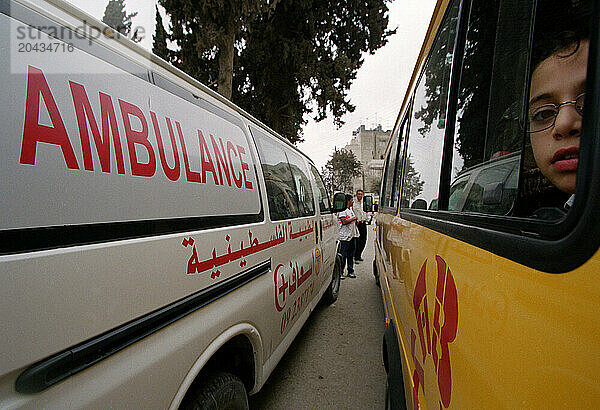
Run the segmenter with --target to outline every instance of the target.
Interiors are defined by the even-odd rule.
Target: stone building
[[[366,192],[378,192],[384,165],[384,159],[385,150],[392,131],[384,131],[380,125],[373,129],[368,129],[362,124],[354,133],[350,143],[343,148],[353,152],[356,157],[362,164],[362,174],[355,178],[353,182],[354,190],[362,189]]]

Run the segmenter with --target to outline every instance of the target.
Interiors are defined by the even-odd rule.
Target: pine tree
[[[169,49],[167,47],[167,33],[164,27],[161,16],[159,12],[158,7],[156,7],[156,24],[155,33],[153,37],[153,45],[152,52],[165,60],[169,61],[170,55]]]
[[[132,20],[138,13],[136,12],[128,14],[126,13],[124,0],[109,0],[109,1],[106,7],[102,21],[103,22],[125,36],[129,36],[131,30]],[[140,36],[139,38],[136,31],[131,38],[132,41],[137,42],[141,41]]]
[[[363,52],[371,53],[386,44],[388,36],[395,32],[388,30],[387,0],[342,0],[335,2],[316,0],[230,0],[227,7],[217,0],[158,0],[170,17],[173,31],[168,37],[178,45],[178,51],[174,53],[174,63],[187,73],[213,88],[289,139],[293,143],[301,141],[302,127],[306,122],[306,115],[316,112],[315,119],[319,121],[331,114],[338,127],[343,124],[341,117],[347,112],[352,112],[354,107],[348,99],[347,92],[363,62]]]
[[[361,163],[356,157],[352,151],[342,149],[338,150],[336,148],[322,171],[326,188],[330,192],[332,196],[334,192],[338,191],[349,192],[353,191],[352,179],[355,177],[360,175],[362,167]]]

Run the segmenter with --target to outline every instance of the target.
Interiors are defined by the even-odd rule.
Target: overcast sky
[[[350,101],[356,106],[355,112],[343,116],[344,125],[338,130],[328,118],[318,123],[310,120],[304,129],[304,142],[299,144],[299,148],[313,159],[318,168],[322,168],[329,158],[335,147],[340,148],[349,143],[352,137],[352,132],[363,125],[374,129],[378,123],[385,129],[392,129],[396,118],[435,5],[436,0],[394,0],[390,5],[390,29],[397,28],[397,33],[389,38],[388,44],[376,51],[375,55],[364,55],[364,62],[349,92]],[[126,12],[139,12],[133,19],[133,26],[144,27],[145,37],[141,45],[151,51],[152,45],[152,37],[155,26],[155,1],[141,0],[125,0]],[[68,0],[73,4],[95,17],[101,20],[108,0]]]

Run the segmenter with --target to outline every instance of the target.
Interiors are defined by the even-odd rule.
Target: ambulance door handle
[[[317,221],[315,221],[315,230],[314,228],[315,232],[316,244],[320,243],[319,242],[319,234]]]
[[[320,232],[321,240],[323,240],[323,235],[322,220],[320,220],[319,223],[319,228]]]

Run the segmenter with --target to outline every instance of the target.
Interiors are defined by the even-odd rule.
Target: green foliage
[[[167,33],[164,27],[161,16],[158,10],[158,7],[156,7],[156,26],[155,33],[153,37],[153,45],[152,52],[156,55],[168,61],[170,55],[170,51],[167,47]]]
[[[365,184],[365,190],[366,192],[373,193],[379,195],[382,177],[380,176],[377,177],[369,176]]]
[[[388,30],[387,0],[344,0],[337,2],[310,0],[267,1],[231,0],[228,8],[218,1],[159,0],[171,17],[173,32],[170,37],[180,48],[173,59],[174,63],[188,73],[221,93],[226,77],[231,79],[231,100],[293,142],[301,141],[302,127],[306,123],[305,115],[312,114],[318,122],[331,113],[337,126],[343,125],[341,117],[354,109],[346,94],[363,62],[363,52],[372,53],[387,43],[387,37],[395,32]]]
[[[348,193],[353,192],[353,186],[352,179],[360,175],[362,167],[360,162],[356,157],[353,152],[343,149],[337,150],[336,148],[322,171],[326,188],[333,196],[333,192],[340,191]]]
[[[124,0],[109,0],[109,1],[106,7],[102,21],[103,22],[125,36],[129,36],[131,29],[132,22],[131,19],[137,15],[137,12],[127,14],[125,10],[125,4]],[[142,41],[135,32],[130,40],[137,42]]]
[[[410,155],[407,158],[407,163],[406,172],[403,179],[403,188],[402,197],[407,203],[411,203],[415,199],[421,194],[425,181],[421,180],[420,175],[414,168],[414,162]]]
[[[243,34],[250,22],[264,11],[268,14],[268,10],[273,8],[276,0],[229,0],[225,5],[222,1],[210,0],[158,0],[171,18],[172,32],[169,37],[181,48],[174,54],[174,63],[184,71],[212,88],[216,88],[218,92],[227,98],[231,99],[235,49],[235,44],[241,45]]]

